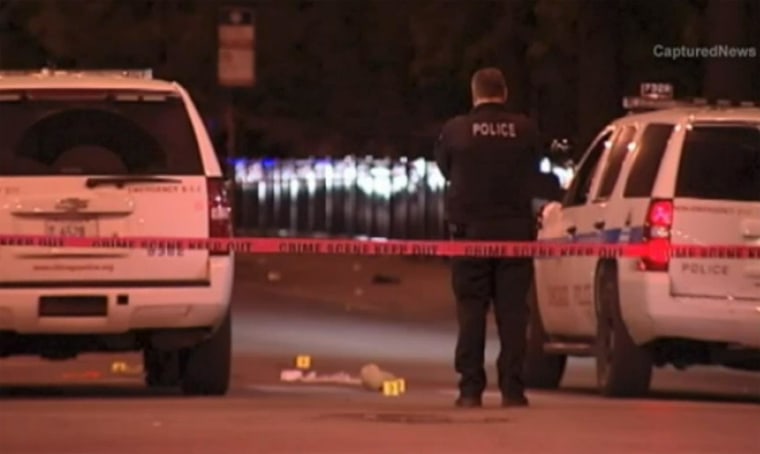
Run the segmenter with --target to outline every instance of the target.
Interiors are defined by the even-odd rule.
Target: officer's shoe
[[[482,407],[482,401],[481,397],[477,396],[459,396],[455,402],[456,407],[463,408],[475,408]]]
[[[502,397],[502,407],[508,408],[517,407],[529,407],[529,402],[527,398],[524,394],[518,394],[516,395],[507,395]]]

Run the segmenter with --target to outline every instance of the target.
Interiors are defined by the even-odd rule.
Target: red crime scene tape
[[[722,258],[760,259],[760,246],[732,245],[717,245],[703,246],[654,243],[617,243],[613,244],[595,243],[512,242],[496,241],[435,241],[284,238],[253,237],[231,238],[135,237],[110,237],[90,238],[56,237],[25,235],[0,235],[0,247],[87,248],[130,249],[207,250],[213,252],[232,252],[246,254],[304,254],[333,255],[485,257],[560,257],[568,256],[625,257]]]

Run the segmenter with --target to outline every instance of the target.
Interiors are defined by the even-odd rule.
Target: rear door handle
[[[571,227],[567,227],[566,232],[570,235],[575,235],[577,231],[577,227],[575,226],[569,226]]]
[[[603,230],[605,226],[605,221],[597,221],[593,224],[595,229],[599,230]]]

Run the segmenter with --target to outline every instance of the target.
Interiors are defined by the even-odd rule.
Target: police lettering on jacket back
[[[517,138],[517,128],[513,122],[507,122],[477,121],[472,123],[472,137],[489,137],[512,138]]]

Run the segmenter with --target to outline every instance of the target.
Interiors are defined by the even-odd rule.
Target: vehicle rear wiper
[[[91,177],[86,180],[86,188],[95,188],[101,186],[105,186],[112,185],[118,188],[122,188],[127,185],[131,184],[154,183],[172,183],[176,184],[181,183],[181,179],[162,177],[154,177],[146,176],[142,177],[138,176],[127,176],[123,177]]]

